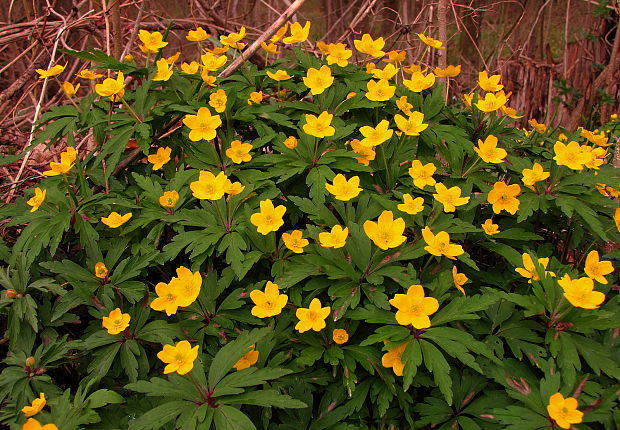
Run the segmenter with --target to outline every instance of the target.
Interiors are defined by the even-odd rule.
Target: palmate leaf
[[[481,316],[476,313],[488,308],[499,300],[499,296],[495,294],[489,289],[484,294],[464,297],[458,297],[452,300],[445,306],[441,307],[432,319],[432,325],[437,326],[451,321],[471,319],[479,319]]]

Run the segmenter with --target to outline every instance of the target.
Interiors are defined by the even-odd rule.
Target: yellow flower
[[[594,148],[586,145],[580,147],[582,152],[588,156],[588,161],[583,166],[597,170],[598,170],[602,164],[604,164],[606,160],[606,157],[608,154],[607,150],[601,147]]]
[[[504,210],[513,215],[519,210],[520,202],[516,197],[521,194],[521,187],[517,184],[508,185],[505,183],[500,181],[495,183],[493,189],[489,191],[487,199],[489,203],[493,205],[493,211],[497,214]]]
[[[211,113],[207,107],[200,107],[196,115],[186,114],[183,120],[183,123],[190,128],[189,139],[194,142],[202,140],[213,140],[216,136],[216,130],[222,123],[221,119],[219,115],[211,115]]]
[[[255,345],[251,345],[249,348],[250,350],[239,359],[233,366],[237,371],[243,370],[248,368],[254,365],[258,360],[259,355],[259,351],[255,350]]]
[[[374,62],[370,62],[365,65],[366,70],[366,73],[372,73],[373,70],[377,68],[375,63]]]
[[[237,181],[233,183],[233,182],[228,179],[226,180],[225,189],[225,193],[231,195],[236,195],[241,193],[245,188],[241,183]]]
[[[388,57],[383,59],[381,60],[389,64],[397,64],[405,61],[407,53],[403,50],[404,51],[391,51],[387,53]]]
[[[404,364],[402,360],[402,356],[409,342],[405,342],[396,347],[389,349],[387,353],[382,356],[382,366],[386,368],[392,368],[395,375],[398,376],[403,376]]]
[[[571,425],[581,423],[583,419],[583,413],[577,410],[578,403],[576,399],[572,397],[568,397],[565,399],[561,393],[556,393],[551,396],[547,408],[549,415],[556,423],[560,427],[564,429],[570,429]]]
[[[162,351],[158,352],[157,356],[161,361],[167,365],[164,369],[164,374],[176,372],[180,375],[185,375],[193,369],[194,361],[198,355],[198,350],[199,346],[197,345],[192,348],[189,342],[183,339],[174,346],[170,345],[164,345]]]
[[[277,30],[275,34],[271,37],[270,41],[275,43],[276,42],[280,41],[285,35],[288,30],[289,25],[287,21],[282,27]]]
[[[348,201],[358,196],[363,189],[359,187],[360,180],[359,176],[354,176],[347,180],[343,174],[337,174],[333,180],[333,185],[328,183],[325,184],[325,188],[337,199],[343,201]]]
[[[223,56],[218,56],[210,52],[201,55],[201,63],[203,72],[208,72],[215,71],[222,67],[227,61],[227,57],[222,55]]]
[[[593,290],[594,286],[594,282],[591,278],[587,277],[578,278],[573,280],[568,274],[565,274],[563,278],[558,281],[558,283],[563,290],[563,295],[573,306],[585,309],[597,309],[605,299],[605,295],[601,292]]]
[[[168,45],[168,42],[163,41],[163,36],[160,32],[156,31],[151,33],[146,30],[139,30],[139,39],[144,44],[139,46],[142,52],[147,53],[156,53],[162,48]]]
[[[413,107],[413,105],[407,102],[407,96],[401,96],[396,102],[397,107],[404,113],[407,115],[410,115],[412,111],[411,110]]]
[[[375,151],[371,148],[365,147],[361,145],[359,139],[353,139],[350,143],[353,151],[357,154],[361,155],[361,157],[355,157],[361,165],[369,166],[370,161],[374,160],[376,155]]]
[[[365,137],[360,142],[361,145],[365,147],[370,147],[377,146],[383,143],[392,137],[393,133],[393,129],[389,129],[389,120],[382,120],[376,127],[366,126],[360,127],[360,133]]]
[[[260,104],[261,103],[263,99],[263,95],[262,91],[257,91],[259,92],[251,92],[247,102],[248,105],[256,104]]]
[[[179,305],[177,301],[180,292],[178,288],[174,288],[171,284],[160,282],[155,286],[155,290],[158,297],[153,300],[150,305],[151,308],[157,311],[165,311],[168,317],[177,313]]]
[[[435,179],[431,176],[436,172],[436,167],[433,163],[429,163],[424,165],[418,160],[412,160],[412,167],[407,171],[412,178],[415,186],[422,189],[427,185],[434,186],[436,183]]]
[[[385,210],[380,215],[377,222],[369,220],[365,221],[363,225],[365,234],[382,250],[386,250],[390,248],[394,248],[399,246],[406,241],[406,236],[404,236],[405,222],[402,217],[394,219],[392,211]]]
[[[295,149],[298,145],[298,139],[294,136],[288,136],[283,142],[285,146],[289,149]]]
[[[392,98],[395,94],[396,86],[390,86],[388,80],[382,79],[378,81],[371,80],[367,83],[367,87],[368,91],[365,95],[369,100],[374,101],[386,101]]]
[[[33,418],[29,418],[22,426],[22,430],[59,430],[57,426],[55,424],[51,424],[41,425],[39,421]]]
[[[76,93],[80,86],[80,84],[78,84],[74,86],[72,83],[65,81],[62,85],[63,90],[66,95],[70,98],[74,97]]]
[[[39,74],[39,79],[43,79],[45,78],[57,76],[65,70],[66,66],[56,65],[55,65],[47,69],[38,69],[34,70]]]
[[[434,313],[439,309],[439,304],[436,298],[430,297],[425,297],[424,291],[422,285],[411,285],[408,289],[406,294],[395,294],[394,298],[390,299],[389,303],[398,309],[395,316],[398,324],[406,326],[411,325],[417,329],[425,329],[431,327],[431,322],[428,316]]]
[[[620,208],[616,208],[614,212],[614,214],[613,218],[618,231],[619,233],[620,231]]]
[[[438,201],[443,204],[443,211],[447,213],[450,212],[454,212],[457,206],[466,205],[469,201],[471,197],[461,197],[461,193],[462,191],[460,187],[454,186],[448,189],[443,183],[437,183],[435,186],[436,194],[433,194],[433,197]]]
[[[319,234],[319,241],[321,246],[327,248],[341,248],[345,246],[349,231],[347,227],[343,229],[340,225],[336,225],[332,227],[331,232],[323,232]]]
[[[196,30],[190,30],[186,36],[187,41],[193,41],[198,42],[206,40],[209,36],[205,30],[201,27],[197,27]]]
[[[199,271],[193,272],[189,269],[183,266],[176,269],[177,277],[173,277],[170,282],[169,286],[176,297],[176,304],[181,307],[185,307],[191,305],[197,298],[200,292],[202,282],[202,278]]]
[[[422,70],[422,67],[419,65],[413,64],[412,63],[410,67],[402,67],[402,70],[410,75],[416,72],[425,72],[427,69]]]
[[[332,338],[335,343],[339,345],[341,345],[347,342],[349,338],[349,336],[348,332],[344,329],[334,329],[332,333]]]
[[[77,78],[89,79],[89,80],[101,78],[105,75],[98,73],[94,72],[88,69],[84,69],[75,75]]]
[[[501,108],[501,106],[505,105],[507,101],[506,95],[502,91],[495,94],[491,93],[486,93],[484,99],[480,99],[475,105],[480,111],[487,112],[492,112],[497,110]]]
[[[101,222],[111,228],[116,228],[122,225],[128,221],[132,216],[131,212],[125,213],[127,214],[121,215],[116,212],[111,212],[108,217],[102,217]]]
[[[470,107],[472,106],[472,101],[475,94],[474,92],[467,94],[463,94],[463,98],[465,103]]]
[[[245,47],[245,43],[240,42],[246,35],[246,29],[243,25],[238,33],[232,32],[228,35],[220,35],[220,43],[223,45],[228,46],[232,48],[241,50]]]
[[[424,209],[424,200],[421,196],[414,199],[412,197],[410,194],[404,194],[403,199],[404,203],[398,205],[397,208],[402,211],[408,214],[414,215],[420,212]]]
[[[275,73],[273,72],[267,71],[266,73],[268,77],[278,82],[290,79],[293,77],[287,73],[287,71],[279,69]]]
[[[611,145],[612,143],[608,142],[608,138],[603,130],[599,133],[593,132],[582,128],[580,135],[585,138],[592,143],[596,145],[606,147]]]
[[[197,73],[200,67],[200,65],[197,61],[193,61],[189,63],[190,64],[183,62],[181,65],[181,71],[184,73],[189,74],[193,74]]]
[[[425,36],[424,34],[420,33],[416,33],[420,39],[421,40],[427,45],[430,47],[438,49],[445,49],[442,42],[431,37]]]
[[[324,65],[320,69],[310,68],[307,72],[307,76],[302,79],[304,83],[311,91],[312,95],[317,95],[322,93],[329,87],[333,84],[334,80],[333,76],[331,74],[331,70],[328,66]]]
[[[125,89],[124,86],[124,77],[123,73],[119,71],[116,79],[107,78],[101,83],[95,85],[95,90],[97,94],[103,97],[109,97],[111,101],[115,102],[120,100],[120,98],[124,96]]]
[[[421,71],[416,71],[411,74],[410,80],[403,80],[403,84],[410,90],[414,92],[420,92],[433,86],[435,82],[435,76],[432,72],[426,75]]]
[[[301,230],[294,230],[290,233],[283,233],[282,239],[287,249],[291,250],[295,253],[303,253],[303,248],[309,244],[308,240],[302,237],[303,233]]]
[[[173,65],[170,64],[163,58],[156,61],[157,70],[155,74],[152,79],[154,81],[165,81],[169,80],[173,73]]]
[[[619,198],[620,196],[620,190],[615,189],[614,187],[608,186],[608,185],[600,183],[596,185],[596,189],[598,190],[600,194],[606,197],[615,198]]]
[[[30,406],[24,406],[21,411],[23,412],[26,418],[32,417],[42,410],[46,403],[45,394],[40,392],[40,397],[33,400]]]
[[[501,79],[501,75],[495,75],[489,76],[487,71],[479,72],[478,79],[478,83],[481,88],[485,91],[490,92],[496,92],[502,90],[504,86],[499,83]]]
[[[282,52],[278,50],[278,46],[274,43],[271,43],[261,42],[260,45],[268,54],[279,54]]]
[[[341,67],[346,67],[348,64],[348,59],[353,55],[353,51],[348,49],[344,43],[338,43],[334,44],[329,44],[328,53],[326,58],[329,65],[335,64]]]
[[[203,82],[210,86],[216,86],[217,77],[209,75],[209,71],[202,69],[200,75]]]
[[[131,317],[128,313],[124,313],[118,308],[113,309],[106,318],[105,315],[102,319],[102,327],[107,329],[108,334],[112,335],[116,335],[120,333],[126,329],[129,325]]]
[[[452,270],[452,274],[453,282],[456,288],[464,295],[465,295],[465,291],[462,286],[469,281],[466,275],[462,273],[458,273],[457,267],[453,266]]]
[[[522,260],[523,268],[515,268],[515,271],[525,278],[529,279],[528,283],[532,283],[532,280],[538,281],[541,279],[536,267],[530,254],[526,253],[522,253]],[[549,263],[549,258],[538,258],[538,264],[542,265],[544,269],[546,269]],[[555,273],[545,270],[544,276],[548,274],[553,277],[555,277]]]
[[[226,150],[226,156],[230,158],[235,164],[239,164],[245,162],[249,162],[252,158],[250,152],[253,147],[250,143],[243,143],[238,140],[233,140],[231,143],[231,147]]]
[[[301,43],[307,40],[309,35],[310,27],[311,23],[307,20],[302,28],[301,24],[298,22],[292,23],[290,26],[290,36],[283,38],[282,41],[285,44],[290,44]]]
[[[34,196],[27,201],[26,203],[30,206],[32,206],[30,212],[34,212],[39,209],[40,205],[41,206],[45,199],[46,195],[46,191],[44,188],[43,190],[38,187],[36,187],[34,191],[35,191]]]
[[[132,54],[127,54],[123,57],[123,61],[128,62],[133,62],[134,60],[134,58]]]
[[[310,114],[305,115],[306,120],[306,124],[302,126],[304,132],[309,135],[320,138],[329,137],[334,135],[336,130],[331,124],[333,118],[333,114],[328,113],[327,111],[323,111],[318,117],[314,115]]]
[[[181,53],[178,50],[174,55],[167,57],[163,57],[169,66],[170,65],[174,65],[174,64],[179,58]]]
[[[275,207],[270,199],[260,201],[260,211],[251,215],[250,222],[257,227],[257,231],[266,236],[269,232],[276,231],[284,224],[283,216],[286,211],[286,207],[282,205]]]
[[[101,279],[105,279],[109,273],[107,268],[103,262],[97,262],[94,267],[94,273],[96,277]]]
[[[523,177],[522,182],[527,186],[532,187],[537,182],[545,180],[550,177],[550,173],[544,171],[542,165],[538,163],[534,163],[532,169],[523,169],[522,172]]]
[[[410,111],[407,118],[406,118],[399,114],[395,115],[394,119],[399,129],[404,133],[409,136],[417,136],[428,127],[428,123],[424,123],[424,115],[422,112],[414,111]]]
[[[487,235],[494,235],[500,233],[499,226],[498,224],[494,224],[492,220],[493,219],[486,219],[484,223],[483,222],[482,227],[484,231]]]
[[[162,207],[170,208],[174,208],[176,205],[179,199],[179,195],[177,191],[173,190],[174,191],[168,191],[164,192],[162,196],[159,197],[159,202]]]
[[[329,306],[321,307],[321,303],[318,298],[314,298],[311,302],[309,308],[298,308],[296,311],[296,316],[299,320],[295,327],[301,334],[311,329],[318,332],[325,328],[326,326],[325,320],[331,312],[331,308]]]
[[[503,149],[497,147],[498,139],[493,135],[489,135],[483,142],[480,138],[478,141],[478,146],[474,148],[475,152],[479,155],[482,160],[488,163],[501,163],[505,161],[504,159],[507,155],[507,152]]]
[[[380,37],[375,40],[368,34],[363,34],[361,40],[354,40],[354,45],[357,50],[362,53],[375,57],[380,57],[386,54],[382,50],[385,45],[384,38]]]
[[[509,107],[504,105],[500,107],[500,109],[504,114],[513,119],[518,119],[523,117],[523,115],[518,115],[516,109],[512,108]],[[469,104],[471,105],[471,101]]]
[[[538,123],[536,119],[529,119],[528,122],[535,132],[542,134],[546,132],[547,128],[547,126],[543,123]]]
[[[375,68],[370,72],[373,76],[375,78],[379,80],[386,80],[386,81],[390,79],[396,75],[399,69],[392,64],[387,64],[383,69]]]
[[[582,170],[584,165],[590,160],[590,155],[583,152],[581,147],[578,142],[572,141],[567,144],[557,141],[554,146],[554,151],[555,155],[553,159],[555,160],[558,166],[566,166],[571,169],[576,170]]]
[[[150,154],[147,158],[148,162],[153,164],[152,170],[157,170],[161,169],[164,165],[170,161],[171,149],[170,147],[160,147],[155,154]]]
[[[440,231],[437,235],[433,234],[429,227],[427,226],[422,231],[423,238],[427,245],[423,248],[431,254],[437,256],[443,255],[450,259],[455,260],[456,256],[462,255],[464,251],[461,245],[453,244],[450,243],[450,238],[448,233],[444,231]]]
[[[288,296],[285,294],[280,294],[278,285],[269,281],[267,281],[264,292],[257,289],[250,291],[250,297],[255,306],[251,310],[252,315],[258,318],[263,318],[272,317],[280,314],[288,302]]]
[[[440,78],[452,78],[458,76],[461,72],[461,65],[453,66],[454,65],[449,65],[444,69],[440,69],[442,68],[436,67],[433,72],[436,76]]]
[[[211,200],[218,200],[224,196],[225,192],[225,186],[228,179],[225,173],[221,171],[216,176],[209,171],[200,171],[199,178],[198,180],[190,183],[190,188],[194,197],[202,200],[206,199]]]
[[[602,284],[607,284],[608,282],[605,276],[613,272],[614,268],[610,261],[600,261],[598,251],[594,250],[587,255],[585,263],[585,272],[588,277]]]
[[[68,173],[73,166],[75,161],[77,157],[77,152],[74,147],[67,147],[65,151],[60,154],[60,162],[50,162],[50,170],[42,172],[45,176],[56,176],[62,174]]]

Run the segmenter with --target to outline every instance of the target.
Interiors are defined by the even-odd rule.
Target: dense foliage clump
[[[0,209],[20,235],[14,243],[0,246],[1,321],[6,322],[6,357],[0,366],[0,422],[22,429],[359,429],[443,428],[528,430],[549,428],[614,429],[617,422],[619,297],[614,286],[620,223],[618,171],[611,164],[614,148],[609,137],[619,129],[617,118],[595,131],[552,130],[532,120],[528,131],[513,127],[520,115],[508,106],[510,95],[498,76],[481,71],[477,90],[446,103],[449,80],[460,73],[460,65],[429,71],[421,60],[408,62],[404,52],[384,52],[384,40],[366,35],[355,41],[355,52],[343,44],[316,43],[323,55],[317,59],[304,48],[311,24],[292,23],[262,45],[268,62],[262,70],[247,61],[226,78],[216,75],[245,50],[245,29],[215,39],[199,28],[186,36],[200,47],[200,57],[176,67],[180,55],[162,56],[167,44],[161,32],[139,32],[144,59],[115,59],[95,50],[68,53],[93,63],[76,75],[80,83],[63,81],[63,65],[39,71],[41,78],[58,80],[70,102],[42,115],[34,143],[67,146],[43,174],[47,176],[23,198]],[[420,34],[428,49],[443,49],[442,42]]]

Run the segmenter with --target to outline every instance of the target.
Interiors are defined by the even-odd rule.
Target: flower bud
[[[16,297],[17,293],[16,290],[12,289],[7,289],[6,292],[6,296],[8,299],[12,299]]]
[[[36,359],[32,356],[30,356],[26,359],[25,364],[28,367],[33,367],[36,363]]]

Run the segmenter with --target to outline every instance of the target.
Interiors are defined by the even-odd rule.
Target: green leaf
[[[481,317],[475,313],[485,310],[499,300],[499,296],[489,291],[484,294],[465,297],[458,297],[452,300],[445,306],[441,307],[432,319],[432,326],[434,327],[448,322],[460,320],[473,319],[478,319]]]
[[[89,403],[88,406],[94,409],[102,407],[108,404],[115,404],[122,403],[126,400],[119,394],[111,390],[105,389],[101,389],[91,394],[88,398]]]
[[[250,345],[257,343],[273,331],[271,327],[267,327],[259,329],[254,329],[250,331],[246,331],[237,338],[220,349],[214,358],[209,369],[208,378],[209,387],[213,389],[220,381],[231,369],[234,364],[244,355],[248,352]]]
[[[299,400],[293,398],[288,395],[282,394],[276,390],[268,389],[248,392],[234,396],[218,398],[218,400],[227,404],[239,404],[243,405],[247,404],[252,405],[268,407],[291,408],[304,408],[308,406],[305,403]]]
[[[166,403],[156,407],[147,412],[134,421],[130,421],[129,426],[129,430],[154,430],[162,428],[167,423],[171,421],[181,414],[185,409],[190,408],[195,409],[196,405],[192,402],[184,401],[168,401]]]
[[[442,353],[434,345],[429,342],[424,340],[419,340],[422,351],[425,366],[433,373],[433,379],[443,394],[448,405],[452,405],[452,380],[450,377],[450,367]]]
[[[254,430],[257,428],[252,421],[244,414],[235,408],[227,405],[220,405],[215,411],[214,416],[214,420],[217,430]]]

